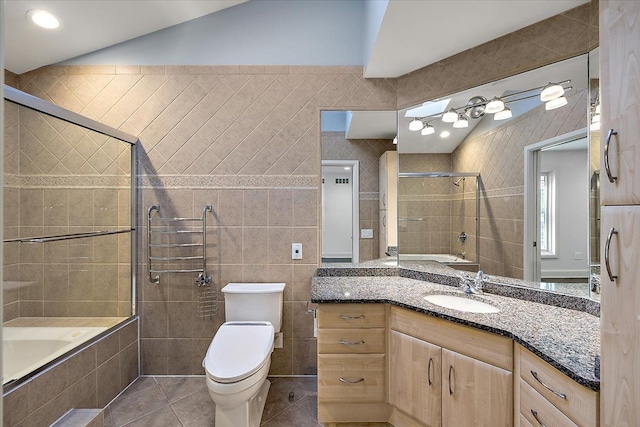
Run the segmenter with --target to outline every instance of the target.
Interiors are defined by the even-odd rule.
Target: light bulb
[[[392,141],[394,145],[397,145],[398,143],[398,139],[396,135],[393,139],[393,141]]]
[[[504,102],[499,98],[495,96],[492,100],[487,103],[485,111],[486,113],[493,114],[497,113],[501,111],[505,108]]]
[[[417,131],[421,130],[424,126],[424,123],[420,120],[416,118],[415,118],[409,122],[409,130],[413,131]]]
[[[32,22],[41,27],[47,29],[57,29],[60,25],[60,20],[53,14],[45,10],[39,9],[33,9],[28,11],[26,15]]]
[[[468,121],[465,117],[460,114],[458,117],[458,119],[453,123],[453,127],[456,128],[466,128],[469,126]]]
[[[450,132],[445,130],[446,131],[441,132],[440,135],[441,138],[446,138],[450,136]]]
[[[545,103],[545,110],[548,110],[547,111],[559,108],[567,104],[568,103],[567,99],[563,96],[561,96],[561,97],[553,99]]]
[[[424,136],[430,135],[435,133],[435,129],[433,125],[429,124],[425,124],[427,125],[422,129],[421,134]]]
[[[556,83],[552,83],[550,82],[543,88],[540,94],[540,100],[544,102],[550,101],[556,99],[560,97],[564,94],[564,88],[560,85]]]
[[[446,112],[442,115],[442,121],[446,123],[454,123],[458,118],[458,114],[455,109],[452,108]]]
[[[508,119],[512,117],[512,112],[509,107],[505,107],[502,111],[497,112],[494,116],[494,120],[503,120]]]

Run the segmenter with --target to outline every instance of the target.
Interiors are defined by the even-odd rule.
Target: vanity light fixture
[[[50,12],[42,9],[32,9],[26,12],[26,17],[32,22],[40,27],[47,29],[57,29],[60,25],[60,20],[57,16]]]
[[[567,97],[562,96],[557,98],[556,98],[546,102],[545,105],[545,110],[548,110],[547,111],[559,108],[567,104],[568,102],[566,98]]]
[[[467,118],[465,117],[461,114],[460,113],[457,119],[453,124],[453,127],[456,128],[467,128],[469,125]]]
[[[486,104],[486,107],[485,112],[490,114],[494,114],[504,110],[505,106],[504,102],[501,98],[495,97],[493,99]]]
[[[423,129],[422,128],[421,134],[424,136],[430,135],[435,133],[435,130],[434,126],[428,123],[427,123]]]
[[[440,133],[440,137],[442,138],[446,138],[450,136],[450,132],[445,130]]]
[[[424,123],[420,120],[417,118],[412,119],[409,124],[409,129],[412,131],[417,131],[421,130],[424,126]]]
[[[553,83],[549,82],[546,86],[544,86],[540,94],[540,100],[543,102],[547,102],[558,98],[564,96],[564,89],[561,84],[557,83]]]
[[[510,108],[505,106],[505,108],[501,111],[497,112],[494,116],[494,120],[503,120],[508,119],[512,117],[512,112]]]
[[[555,83],[550,83],[546,85],[509,93],[499,96],[495,96],[489,101],[483,96],[475,96],[469,99],[465,105],[458,107],[451,107],[445,111],[420,117],[414,117],[409,123],[409,129],[413,131],[422,130],[422,135],[430,135],[436,131],[428,121],[439,116],[443,123],[452,123],[454,128],[466,128],[470,125],[468,119],[480,119],[486,114],[494,114],[494,120],[505,120],[513,117],[513,111],[505,105],[533,98],[540,98],[545,104],[545,110],[552,110],[561,107],[569,103],[563,93],[574,88],[570,86],[571,80],[565,80]],[[591,115],[594,116],[594,109],[598,110],[595,114],[599,112],[599,103],[596,99],[591,108]]]
[[[457,121],[459,116],[455,109],[451,108],[446,112],[442,115],[442,121],[446,123],[453,123]]]

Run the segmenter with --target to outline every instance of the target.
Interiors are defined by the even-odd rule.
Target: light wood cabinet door
[[[430,427],[441,427],[441,347],[431,344],[396,331],[390,331],[390,369],[389,373],[390,391],[390,403],[412,417]]]
[[[612,282],[607,273],[605,255],[603,250],[601,282],[601,300],[602,304],[601,325],[601,425],[613,427],[628,426],[640,426],[640,338],[640,206],[607,206],[602,208],[601,226],[602,232],[602,241],[606,243],[609,231],[613,228],[618,233],[612,236],[609,248],[609,262],[612,272],[617,278]]]
[[[397,152],[393,151],[389,151],[384,153],[379,159],[379,210],[389,210],[396,208],[397,200],[397,184],[398,162]]]
[[[442,349],[442,426],[447,427],[474,426],[479,427],[483,426],[490,427],[501,426],[508,427],[513,425],[513,373],[508,371],[454,352],[446,349]]]
[[[600,72],[601,94],[601,158],[602,172],[600,176],[601,186],[601,201],[603,205],[640,204],[640,61],[640,1],[616,1],[600,0]],[[618,133],[610,139],[608,161],[612,175],[618,178],[613,183],[609,181],[606,171],[605,143],[609,129],[613,129]]]

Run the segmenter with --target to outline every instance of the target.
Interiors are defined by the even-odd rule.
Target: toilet
[[[225,322],[216,333],[208,349],[203,362],[209,394],[216,405],[215,427],[259,427],[270,384],[267,378],[270,366],[274,342],[274,334],[281,331],[284,283],[229,283],[222,290],[225,300]]]

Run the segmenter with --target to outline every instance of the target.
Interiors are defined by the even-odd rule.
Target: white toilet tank
[[[222,290],[225,300],[225,315],[226,321],[269,321],[274,326],[275,332],[280,332],[282,323],[283,293],[285,287],[285,283],[229,283]]]

